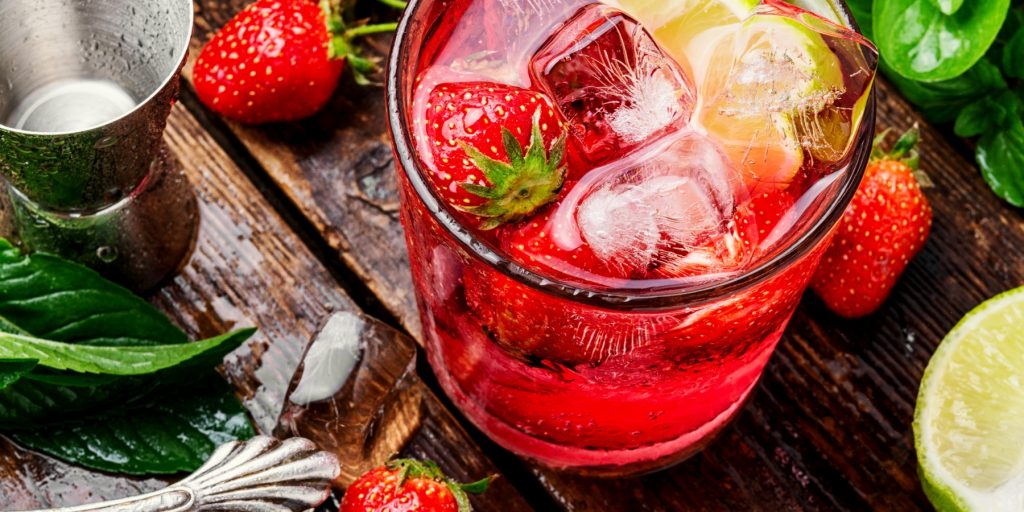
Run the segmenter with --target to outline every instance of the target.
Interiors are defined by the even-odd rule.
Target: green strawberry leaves
[[[212,375],[200,387],[178,390],[175,394],[136,408],[125,407],[113,409],[87,418],[71,420],[39,429],[15,431],[12,436],[18,443],[49,455],[101,470],[133,474],[169,474],[195,470],[209,457],[218,445],[234,440],[251,438],[255,433],[240,402],[232,395],[224,382]]]
[[[906,78],[924,82],[947,80],[961,75],[982,58],[994,42],[1009,12],[1010,0],[975,0],[956,6],[955,2],[945,1],[946,9],[956,11],[946,15],[935,0],[886,0],[874,2],[872,13],[874,33],[878,47],[893,70]]]
[[[47,254],[24,255],[6,240],[0,239],[0,428],[28,446],[72,462],[97,469],[142,474],[194,470],[217,444],[254,435],[240,404],[212,369],[229,353],[254,333],[251,328],[188,344],[187,336],[150,304],[85,267]],[[205,385],[190,388],[198,380]]]
[[[489,157],[473,146],[463,143],[462,147],[474,165],[479,168],[492,186],[488,187],[472,183],[460,183],[461,187],[468,192],[488,200],[481,205],[463,208],[467,212],[485,219],[479,227],[484,230],[494,229],[505,223],[519,220],[529,215],[542,206],[555,200],[565,180],[566,172],[564,161],[567,134],[563,131],[551,145],[550,149],[545,148],[538,109],[533,116],[530,143],[525,151],[515,136],[506,128],[502,128],[502,141],[509,162],[504,162]]]

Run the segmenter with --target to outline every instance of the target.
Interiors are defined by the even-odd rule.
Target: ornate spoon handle
[[[203,466],[187,478],[164,489],[140,496],[68,508],[33,511],[38,512],[184,512],[212,511],[251,512],[294,512],[312,509],[327,499],[331,482],[341,473],[337,458],[332,454],[318,450],[310,440],[295,437],[282,442],[262,435],[244,442],[232,442],[221,446]]]

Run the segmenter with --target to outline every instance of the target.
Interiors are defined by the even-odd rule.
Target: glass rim
[[[410,127],[403,113],[409,105],[401,93],[412,43],[408,38],[413,29],[422,26],[418,17],[420,8],[430,0],[410,0],[397,28],[386,71],[386,103],[388,123],[397,162],[419,199],[438,223],[472,256],[516,281],[567,300],[610,309],[636,310],[677,308],[700,305],[760,284],[788,268],[812,251],[838,223],[859,186],[871,153],[876,115],[876,88],[872,81],[863,119],[855,139],[852,156],[846,168],[846,174],[835,197],[809,228],[784,249],[751,269],[718,281],[682,288],[662,287],[655,290],[621,289],[579,286],[542,275],[506,257],[498,250],[473,235],[473,231],[465,226],[459,218],[449,213],[435,191],[427,184],[413,145]],[[860,33],[845,2],[841,0],[827,0],[831,4],[838,7],[848,22],[848,26]]]
[[[176,7],[181,7],[183,12],[187,13],[186,25],[187,29],[180,34],[182,38],[176,43],[175,52],[173,57],[174,67],[146,97],[138,101],[132,109],[114,118],[86,128],[67,131],[37,131],[20,129],[0,122],[0,131],[14,134],[47,138],[55,138],[72,136],[87,133],[100,132],[138,113],[151,103],[176,80],[180,80],[182,70],[187,63],[192,37],[195,31],[196,15],[191,0],[186,1],[180,1]]]

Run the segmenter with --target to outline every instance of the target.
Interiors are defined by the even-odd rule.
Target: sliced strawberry
[[[565,163],[566,131],[549,98],[542,94],[513,86],[484,82],[441,84],[431,92],[423,110],[422,138],[419,142],[422,157],[430,172],[429,177],[439,195],[453,207],[475,218],[481,229],[488,230],[526,217],[542,206],[555,200],[565,180],[566,172]]]

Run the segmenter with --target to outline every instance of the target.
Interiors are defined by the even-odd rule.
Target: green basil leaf
[[[1008,41],[1003,49],[1002,59],[1003,63],[1003,70],[1007,76],[1017,78],[1024,78],[1024,29],[1019,29],[1013,37]]]
[[[89,268],[46,254],[24,255],[6,240],[0,239],[0,317],[37,337],[69,343],[118,346],[123,345],[160,345],[187,342],[187,335],[151,305],[125,288],[107,280]]]
[[[998,129],[1009,113],[996,101],[989,97],[967,106],[960,113],[956,120],[954,131],[958,136],[966,138],[976,137],[992,129]]]
[[[873,32],[880,52],[895,71],[906,78],[927,82],[949,80],[962,74],[982,58],[997,36],[1009,10],[1010,0],[975,0],[966,3],[953,15],[946,16],[929,0],[886,0],[873,3]]]
[[[39,362],[33,359],[0,359],[0,390],[3,390],[16,382],[26,374],[32,371]]]
[[[229,392],[225,383],[214,374],[206,382],[204,389],[182,389],[173,396],[141,407],[122,407],[92,416],[33,429],[13,432],[12,437],[20,444],[72,463],[100,470],[134,474],[169,474],[194,471],[209,457],[217,446],[230,441],[251,438],[255,432],[240,402]]]
[[[893,71],[885,60],[880,61],[880,66],[886,76],[898,88],[905,98],[920,109],[926,118],[935,123],[943,123],[953,121],[962,109],[991,94],[1005,90],[1008,86],[999,68],[987,58],[983,58],[961,76],[945,81],[924,83],[905,78]]]
[[[987,133],[978,140],[976,151],[977,160],[985,180],[996,194],[1014,206],[1024,207],[1024,122],[1018,117],[1011,119],[1006,128]]]
[[[943,14],[947,15],[951,15],[958,11],[963,4],[964,0],[932,0],[933,5],[939,9]]]
[[[0,358],[30,358],[39,360],[39,365],[58,370],[114,375],[140,375],[153,373],[182,363],[209,351],[225,354],[238,346],[256,331],[250,328],[196,342],[169,345],[109,346],[75,345],[27,336],[0,332]]]

